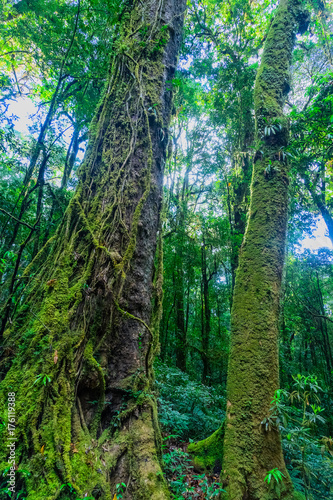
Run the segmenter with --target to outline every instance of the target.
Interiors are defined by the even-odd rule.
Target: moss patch
[[[158,250],[156,279],[153,283],[154,265],[162,202],[162,176],[165,159],[168,130],[172,101],[166,82],[172,78],[180,43],[185,1],[163,5],[149,0],[145,2],[125,2],[105,89],[91,127],[86,155],[79,173],[79,184],[56,234],[26,270],[27,282],[23,305],[6,333],[3,348],[8,354],[2,367],[3,378],[0,384],[0,409],[3,420],[7,424],[6,395],[9,390],[16,393],[17,407],[16,435],[17,439],[16,457],[19,468],[29,471],[25,482],[28,500],[54,500],[65,495],[62,484],[69,483],[79,497],[96,496],[102,500],[113,499],[116,484],[123,481],[128,487],[127,496],[141,500],[169,498],[160,466],[161,438],[157,420],[156,402],[152,394],[152,361],[158,347],[158,326],[161,310],[162,251],[161,238]],[[0,469],[6,468],[7,455],[5,427],[1,426]]]
[[[198,472],[219,473],[222,467],[223,451],[224,427],[224,422],[219,429],[206,439],[195,443],[191,443],[188,447],[188,453],[191,455],[194,467]]]

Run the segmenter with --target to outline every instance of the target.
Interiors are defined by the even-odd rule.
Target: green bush
[[[316,376],[299,374],[293,377],[292,388],[291,392],[284,390],[277,390],[273,399],[270,414],[261,422],[265,429],[270,430],[277,426],[280,428],[282,439],[285,461],[295,487],[299,491],[305,494],[306,500],[333,500],[333,442],[332,438],[322,435],[327,430],[325,417],[328,410],[321,406],[321,395],[323,391],[319,385]]]
[[[155,367],[156,383],[159,405],[159,414],[160,422],[164,431],[169,433],[178,435],[182,441],[199,440],[206,438],[216,430],[220,425],[225,413],[224,409],[226,404],[225,391],[220,386],[208,387],[196,381],[191,380],[189,376],[177,368],[169,367],[164,364],[158,363]]]

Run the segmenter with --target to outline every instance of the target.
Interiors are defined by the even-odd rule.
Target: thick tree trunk
[[[286,476],[281,485],[281,498],[297,498],[284,464],[279,433],[277,427],[267,431],[261,422],[269,416],[272,398],[279,385],[278,350],[278,325],[281,282],[285,250],[288,203],[288,180],[287,165],[281,149],[287,145],[288,135],[288,125],[282,109],[289,86],[289,70],[295,38],[298,28],[303,29],[305,20],[300,0],[281,0],[267,38],[255,86],[255,103],[258,149],[254,162],[249,219],[240,255],[232,307],[232,331],[227,390],[227,411],[223,457],[223,480],[230,500],[272,500],[279,497],[277,492],[267,486],[264,479],[268,471],[277,468]]]
[[[236,149],[233,155],[232,162],[234,172],[239,171],[239,173],[233,175],[232,182],[233,185],[232,190],[233,194],[232,199],[232,208],[233,218],[231,230],[232,243],[231,252],[231,259],[232,295],[234,290],[236,274],[238,263],[240,247],[245,233],[247,216],[249,206],[251,178],[252,172],[252,163],[250,159],[250,148],[253,144],[254,136],[253,120],[251,114],[251,109],[249,108],[246,114],[243,110],[244,119],[241,132],[240,147],[242,154]]]
[[[16,457],[19,467],[33,473],[25,478],[17,472],[17,480],[27,491],[27,500],[48,500],[65,497],[67,485],[60,491],[61,483],[70,483],[81,497],[93,495],[96,499],[114,499],[117,483],[126,483],[125,499],[165,499],[169,497],[159,464],[160,442],[156,406],[151,390],[153,356],[157,347],[161,297],[161,245],[158,250],[158,268],[153,276],[162,194],[162,180],[172,100],[169,82],[174,74],[180,44],[185,1],[167,0],[159,2],[149,0],[144,2],[127,2],[113,56],[107,86],[92,125],[86,157],[80,172],[79,185],[57,233],[39,253],[26,272],[30,279],[24,303],[13,325],[4,332],[1,368],[1,404],[5,405],[7,391],[16,392]],[[6,444],[7,435],[2,435],[0,449],[1,471],[8,460]]]

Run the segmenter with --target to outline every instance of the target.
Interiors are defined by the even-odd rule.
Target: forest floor
[[[176,436],[169,436],[165,434],[163,437],[164,442],[163,449],[163,458],[166,477],[174,500],[188,499],[205,500],[209,500],[217,497],[222,490],[219,481],[219,474],[202,474],[194,469],[190,456],[187,452],[188,442],[180,442]]]

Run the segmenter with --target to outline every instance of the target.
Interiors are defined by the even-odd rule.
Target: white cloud
[[[15,115],[17,119],[14,124],[16,130],[24,134],[29,134],[29,130],[28,127],[32,125],[32,119],[29,117],[37,112],[37,107],[29,98],[25,97],[21,97],[10,103],[9,109],[9,113]]]
[[[301,247],[304,249],[317,250],[324,247],[331,249],[333,249],[333,246],[331,241],[327,235],[327,228],[323,218],[319,215],[316,228],[314,229],[311,237],[308,236],[301,241]]]

